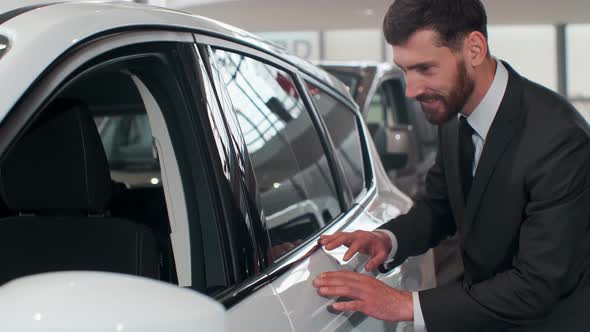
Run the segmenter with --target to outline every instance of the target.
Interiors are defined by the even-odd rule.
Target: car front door
[[[284,314],[290,319],[291,329],[298,331],[330,330],[347,326],[351,328],[350,314],[330,312],[328,308],[334,299],[320,297],[310,282],[321,272],[339,270],[360,270],[368,258],[359,256],[348,262],[342,262],[343,249],[329,254],[316,245],[320,234],[330,233],[349,227],[372,229],[378,225],[374,222],[367,222],[363,225],[352,221],[362,210],[353,206],[350,186],[334,175],[346,169],[354,173],[355,189],[367,193],[360,147],[355,151],[359,154],[351,164],[343,165],[336,159],[319,118],[311,112],[312,108],[293,67],[265,54],[229,43],[208,39],[207,43],[214,47],[208,51],[215,72],[221,77],[217,89],[221,95],[227,93],[238,126],[236,134],[243,138],[246,180],[250,166],[252,173],[248,195],[264,231],[257,243],[268,259],[265,270],[258,275],[262,290],[268,288],[280,299]],[[241,305],[230,309],[230,315],[255,317],[263,331],[267,326],[263,322],[268,319],[272,308],[262,307],[253,308]],[[253,292],[249,297],[254,299],[265,295]]]

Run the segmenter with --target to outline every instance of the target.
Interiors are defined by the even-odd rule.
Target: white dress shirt
[[[505,93],[508,82],[508,71],[500,61],[496,60],[497,66],[492,84],[484,97],[480,103],[471,114],[467,117],[467,121],[474,130],[472,137],[475,147],[475,153],[474,164],[472,168],[474,176],[486,141],[487,135],[498,110]],[[414,332],[426,332],[426,327],[419,299],[418,292],[412,292],[414,316]],[[377,230],[385,233],[390,237],[392,244],[392,248],[385,263],[386,266],[392,262],[398,247],[398,242],[395,236],[392,232],[385,230]],[[465,116],[459,113],[459,117]]]

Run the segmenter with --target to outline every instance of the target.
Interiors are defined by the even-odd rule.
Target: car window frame
[[[247,294],[249,290],[256,287],[256,283],[251,281],[251,275],[247,276],[246,281],[240,279],[242,274],[237,270],[244,269],[255,271],[259,271],[264,267],[265,259],[261,254],[256,240],[261,232],[254,219],[244,191],[242,181],[248,177],[241,173],[244,168],[244,161],[240,159],[238,143],[239,137],[237,139],[230,134],[230,123],[224,111],[218,92],[213,83],[214,79],[207,57],[203,57],[203,51],[199,45],[195,43],[191,54],[190,67],[194,67],[199,64],[202,74],[197,84],[206,85],[211,89],[201,88],[206,92],[203,96],[211,106],[207,109],[194,115],[200,118],[199,134],[207,146],[208,159],[216,164],[211,167],[210,173],[215,183],[220,219],[220,235],[230,273],[229,278],[229,286],[214,297],[228,307],[238,302]],[[248,262],[240,265],[238,260],[244,260],[236,257],[236,252],[246,251]],[[233,233],[240,237],[239,241],[247,242],[244,247],[237,247],[232,238]],[[248,229],[241,233],[235,230],[237,221]],[[239,291],[235,291],[235,285],[246,283],[251,285]],[[216,127],[216,132],[212,129],[212,125]],[[223,157],[219,156],[223,152]]]
[[[269,284],[275,279],[288,272],[296,265],[320,249],[318,242],[320,234],[330,234],[343,229],[350,225],[367,207],[377,194],[376,180],[373,172],[374,168],[372,159],[368,153],[369,166],[365,170],[370,173],[371,180],[365,182],[369,189],[365,195],[354,201],[347,201],[346,207],[338,217],[307,240],[292,250],[279,261],[269,265],[246,280],[233,285],[216,297],[228,309],[233,307],[261,288]],[[237,52],[272,65],[291,74],[296,84],[299,93],[311,113],[321,127],[320,139],[330,137],[323,121],[308,94],[303,77],[307,77],[322,86],[329,89],[331,95],[356,110],[357,118],[361,122],[362,116],[352,98],[348,99],[316,78],[306,72],[301,71],[293,65],[281,59],[275,54],[269,53],[245,42],[240,42],[239,38],[234,38],[208,34],[201,32],[195,32],[194,37],[201,57],[205,57],[204,49],[208,47],[217,47],[232,52]],[[242,173],[245,186],[242,190],[258,193],[253,172]],[[235,142],[243,141],[239,127],[232,127],[232,123],[226,123]],[[363,146],[367,146],[368,129],[363,124],[361,137]],[[220,107],[221,111],[232,113],[232,118],[236,116],[235,111]],[[330,140],[329,153],[335,156],[335,149]],[[251,197],[249,204],[256,204],[259,198]],[[343,172],[340,165],[338,177],[341,180]],[[218,95],[218,102],[222,105],[216,84],[215,91]],[[239,150],[243,146],[235,146]],[[210,73],[212,69],[208,66]]]
[[[59,58],[50,65],[45,70],[19,99],[2,122],[0,129],[0,155],[4,155],[7,150],[12,146],[35,120],[38,115],[59,92],[80,70],[93,60],[108,52],[122,48],[145,43],[156,44],[162,42],[172,42],[177,44],[194,45],[194,40],[191,31],[179,31],[147,29],[130,30],[124,29],[101,34],[80,43],[62,53]],[[193,244],[192,236],[201,231],[193,228],[202,218],[201,211],[189,210],[189,204],[185,204],[188,213],[189,243]],[[195,266],[193,260],[194,254],[192,248],[189,254],[190,264],[188,269],[191,274],[187,276],[191,284],[186,286],[202,292],[195,284],[196,273],[192,270]],[[185,78],[176,70],[174,79],[181,80]],[[188,186],[184,186],[185,203],[189,195],[186,190]],[[196,146],[197,142],[191,142],[191,147]],[[182,94],[186,92],[184,88],[176,88],[182,90]],[[183,166],[178,163],[177,171]],[[193,182],[190,187],[195,187]]]
[[[353,204],[362,204],[372,197],[376,184],[375,175],[373,169],[373,161],[369,147],[369,139],[370,135],[358,105],[354,104],[334,93],[331,88],[322,82],[311,76],[306,74],[301,74],[301,79],[313,84],[331,97],[342,103],[346,107],[350,110],[354,117],[357,125],[359,137],[361,143],[364,173],[364,190],[355,198],[353,198]],[[345,173],[340,161],[338,161],[339,167],[339,175],[346,180]],[[326,129],[326,133],[330,136],[326,125],[321,115],[320,120]],[[312,100],[314,112],[320,114],[315,104]],[[310,92],[306,89],[307,98],[311,100]],[[346,181],[350,195],[351,193],[350,184]],[[333,149],[336,149],[332,141],[330,140]]]
[[[350,191],[348,184],[336,183],[343,180],[343,173],[342,168],[337,158],[335,158],[335,150],[324,123],[311,100],[302,77],[306,77],[311,81],[329,91],[330,95],[351,108],[357,108],[350,101],[336,93],[322,81],[300,70],[296,67],[288,63],[275,55],[256,49],[248,45],[237,43],[236,41],[204,35],[195,35],[196,42],[201,46],[216,48],[250,57],[288,73],[293,80],[314,124],[316,131],[323,144],[329,144],[323,149],[327,157],[330,155],[337,167],[330,165],[336,187],[341,190]],[[317,241],[320,233],[324,233],[326,229],[330,228],[335,224],[341,225],[341,222],[352,208],[355,203],[349,196],[342,209],[343,212],[336,218],[286,255],[269,266],[271,270],[275,270],[277,265],[284,265],[283,263],[292,260],[291,253],[301,252],[310,243]],[[241,131],[233,130],[232,135],[241,135]],[[358,201],[363,200],[368,195],[368,191],[363,197],[359,197]],[[355,113],[355,119],[359,121],[358,109]],[[229,111],[235,115],[233,109],[224,111]],[[373,183],[371,176],[371,180],[365,183]],[[257,188],[254,190],[259,194]],[[366,144],[363,139],[363,146]],[[249,176],[245,173],[245,177]]]
[[[335,192],[339,201],[341,211],[340,215],[344,213],[350,205],[350,198],[348,185],[342,183],[342,177],[340,171],[341,167],[334,153],[333,145],[321,119],[321,116],[314,111],[313,103],[306,94],[306,89],[302,87],[302,83],[297,74],[299,71],[296,67],[290,68],[286,68],[289,66],[281,62],[279,58],[275,58],[268,56],[263,57],[254,50],[247,52],[230,47],[218,46],[213,47],[231,53],[242,55],[270,66],[282,71],[292,79],[295,86],[315,130],[322,145],[322,150],[326,156],[335,188]],[[260,198],[260,192],[257,187],[251,189],[256,191],[256,195]],[[271,264],[276,264],[285,258],[282,256]],[[236,114],[232,108],[229,112]],[[242,130],[238,128],[240,135]],[[315,232],[320,233],[321,229]],[[247,147],[243,150],[247,152]],[[333,160],[331,164],[330,158]]]

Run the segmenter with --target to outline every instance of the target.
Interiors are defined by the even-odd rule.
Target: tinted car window
[[[391,79],[385,82],[384,82],[382,86],[385,90],[384,90],[390,100],[388,104],[391,104],[394,111],[392,114],[394,118],[394,123],[399,124],[407,125],[411,123],[409,123],[408,112],[406,106],[406,99],[403,85],[401,79]]]
[[[397,124],[408,125],[409,121],[403,86],[401,81],[397,79],[391,79],[382,83],[377,89],[372,97],[366,119],[367,123],[373,123],[390,127]]]
[[[376,91],[369,105],[369,109],[367,113],[366,119],[365,119],[367,123],[371,123],[384,124],[386,119],[386,114],[393,111],[391,106],[388,102],[388,100],[384,94],[383,88],[381,85]]]
[[[99,118],[95,118],[104,144],[108,159],[111,165],[140,164],[149,163],[154,159],[152,153],[152,134],[148,119],[146,114],[130,114],[126,115],[112,115]]]
[[[289,74],[272,66],[242,55],[220,50],[214,50],[213,56],[228,91],[252,161],[266,221],[266,227],[273,246],[272,258],[277,259],[300,242],[309,237],[341,213],[331,172],[317,132],[295,86]]]
[[[337,154],[343,166],[347,180],[351,187],[354,197],[359,196],[365,187],[365,176],[361,144],[360,133],[357,122],[357,118],[351,109],[340,102],[311,83],[307,83],[307,85],[313,100],[327,126],[333,142],[337,150]]]
[[[355,98],[358,92],[358,85],[360,81],[361,77],[359,75],[351,73],[343,72],[344,71],[330,70],[328,67],[326,70],[330,72],[330,73],[341,81],[350,88],[348,89],[353,96]]]

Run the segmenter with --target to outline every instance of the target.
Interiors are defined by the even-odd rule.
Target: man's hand
[[[351,301],[343,302],[337,302],[332,305],[333,309],[340,311],[357,311],[380,320],[393,321],[413,321],[413,301],[411,292],[402,291],[392,288],[371,276],[364,275],[354,272],[348,271],[324,272],[313,281],[314,287],[318,288],[318,293],[323,296],[330,297],[338,296],[351,298]]]
[[[328,250],[332,250],[342,245],[349,247],[343,258],[346,262],[349,260],[358,252],[371,256],[371,258],[365,267],[365,271],[373,271],[386,260],[392,246],[390,238],[385,234],[381,232],[356,231],[351,233],[347,232],[338,232],[332,235],[324,235],[320,236],[320,244],[324,246]]]

